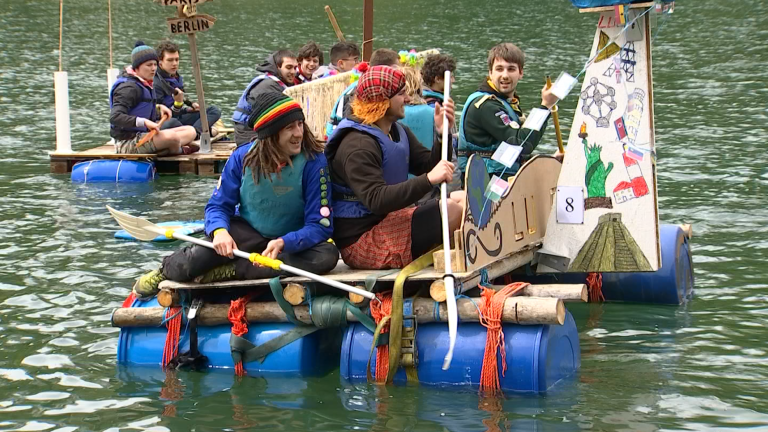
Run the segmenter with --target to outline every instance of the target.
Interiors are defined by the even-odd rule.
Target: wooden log
[[[169,307],[178,306],[180,303],[180,297],[179,292],[175,290],[161,289],[157,295],[157,300],[159,305],[165,307]]]
[[[693,235],[692,226],[691,224],[681,224],[680,227],[683,231],[685,235],[689,240],[691,239]]]
[[[588,292],[586,284],[544,284],[542,285],[530,285],[522,290],[520,295],[528,297],[548,297],[560,299],[564,301],[569,301],[588,302]],[[446,297],[444,284],[442,280],[435,280],[430,286],[430,297],[435,301],[441,303],[445,301]],[[503,288],[505,285],[491,285],[490,287],[497,291]]]
[[[350,292],[348,295],[349,301],[354,305],[359,306],[363,305],[367,305],[368,301],[368,299],[358,294],[352,293]],[[367,287],[358,285],[354,287],[364,290],[366,290],[366,288]]]
[[[565,308],[562,300],[553,298],[519,297],[509,297],[505,302],[502,318],[502,322],[522,324],[564,324]],[[165,308],[160,307],[150,308],[117,308],[112,315],[112,324],[116,327],[141,327],[158,326],[162,321]],[[289,322],[284,313],[276,302],[251,302],[246,307],[246,317],[249,322]],[[447,322],[447,306],[443,303],[436,303],[428,298],[416,298],[413,304],[418,323]],[[228,324],[229,304],[210,304],[202,307],[198,313],[199,325],[211,326]],[[479,318],[477,306],[483,301],[479,298],[472,299],[462,298],[457,300],[457,304],[460,320],[467,322],[478,322]],[[298,306],[293,308],[297,320],[307,324],[311,324],[308,306]],[[352,322],[357,320],[349,311],[346,319]],[[435,307],[439,308],[436,314]]]
[[[296,283],[288,283],[283,290],[283,296],[288,303],[294,306],[301,305],[306,299],[306,290],[304,285]]]

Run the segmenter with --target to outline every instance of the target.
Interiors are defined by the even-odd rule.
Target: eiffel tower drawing
[[[620,57],[622,68],[626,78],[626,82],[634,82],[636,60],[635,58],[636,54],[634,42],[626,42],[622,48],[621,47]]]

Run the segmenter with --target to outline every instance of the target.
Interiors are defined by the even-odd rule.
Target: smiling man
[[[464,106],[459,131],[458,155],[459,169],[462,173],[462,179],[469,158],[473,153],[483,157],[487,170],[491,174],[501,175],[502,171],[507,175],[514,175],[519,170],[521,163],[528,159],[538,144],[546,127],[546,121],[539,131],[522,128],[525,119],[516,90],[517,83],[522,79],[525,56],[522,50],[512,43],[501,43],[492,48],[488,55],[488,75],[477,91],[469,96]],[[490,158],[503,141],[511,145],[522,146],[521,156],[511,169],[504,170],[504,166]],[[557,97],[544,87],[541,92],[541,108],[549,110],[557,101]]]

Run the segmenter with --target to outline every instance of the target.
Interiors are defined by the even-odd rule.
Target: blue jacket
[[[332,213],[329,219],[329,226],[323,226],[320,222],[323,217],[321,213],[321,186],[326,185],[327,191],[328,207],[331,208],[331,196],[328,165],[324,154],[320,153],[312,159],[308,160],[304,168],[302,179],[303,196],[305,201],[304,214],[304,226],[300,229],[281,236],[285,243],[283,252],[288,253],[300,252],[314,246],[331,238],[333,232]],[[244,170],[243,161],[251,146],[241,146],[234,151],[228,160],[224,168],[218,185],[205,208],[205,228],[206,234],[210,235],[217,229],[222,228],[229,229],[231,217],[235,214],[235,209],[240,202],[240,192]],[[321,183],[321,178],[327,179]]]

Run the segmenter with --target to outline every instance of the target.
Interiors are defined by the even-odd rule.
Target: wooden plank
[[[70,170],[69,164],[66,160],[64,161],[52,160],[50,163],[51,173],[58,174],[67,174]]]
[[[364,283],[366,278],[371,275],[382,275],[378,278],[378,282],[394,282],[398,273],[391,273],[391,270],[353,270],[340,260],[338,264],[334,270],[324,276],[334,280],[346,283]],[[167,280],[160,283],[160,288],[171,289],[209,289],[238,288],[260,286],[267,286],[270,279],[258,279],[256,280],[216,282],[205,284],[199,284],[187,282],[176,282]],[[490,264],[486,268],[489,278],[493,279],[510,272],[532,261],[535,249],[531,247]],[[432,281],[443,277],[443,272],[437,272],[431,266],[410,276],[407,281]],[[480,281],[480,270],[453,274],[457,280],[467,286],[476,286]],[[307,283],[312,281],[307,278],[295,276],[281,278],[281,283]]]
[[[374,11],[374,7],[373,0],[364,0],[363,23],[363,42],[362,51],[363,61],[369,61],[373,50],[373,27],[374,19],[373,15]]]
[[[613,11],[615,6],[604,6],[602,7],[584,8],[580,8],[579,11],[581,13],[602,12],[607,11]],[[636,3],[623,6],[626,8],[634,9],[639,8],[646,8],[654,6],[654,2],[647,2],[643,3]]]

